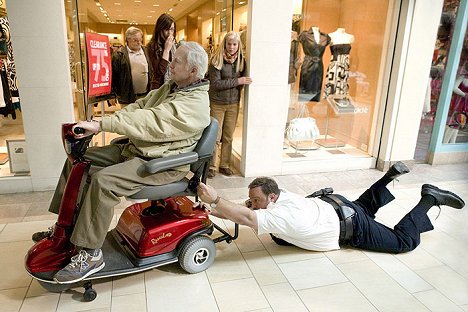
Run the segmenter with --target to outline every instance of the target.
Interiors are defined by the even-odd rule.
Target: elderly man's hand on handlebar
[[[100,132],[101,131],[100,122],[98,121],[92,120],[94,121],[80,121],[75,125],[74,125],[72,130],[74,131],[76,138],[80,138],[95,134]],[[77,134],[74,130],[78,127],[85,129],[84,133]]]

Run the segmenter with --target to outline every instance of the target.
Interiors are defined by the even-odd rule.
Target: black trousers
[[[433,225],[427,215],[427,210],[431,207],[425,207],[418,205],[407,214],[398,222],[393,229],[375,221],[375,215],[380,208],[392,201],[394,197],[386,187],[378,184],[375,184],[367,190],[355,201],[350,201],[339,195],[343,202],[349,205],[355,209],[356,213],[353,219],[353,236],[348,245],[356,248],[381,252],[394,253],[402,253],[410,251],[416,248],[420,242],[420,234],[434,229]]]

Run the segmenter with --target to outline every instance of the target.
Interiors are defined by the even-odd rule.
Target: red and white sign
[[[106,35],[102,35],[93,33],[86,33],[87,54],[88,64],[88,98],[111,93],[111,81],[112,77],[111,62],[109,39]]]

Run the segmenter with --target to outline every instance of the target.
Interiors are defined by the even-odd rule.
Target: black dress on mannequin
[[[312,29],[307,31],[302,32],[299,37],[305,56],[301,68],[299,90],[299,99],[303,101],[312,101],[319,102],[321,94],[323,75],[323,63],[322,59],[326,46],[329,45],[331,39],[327,34],[320,32],[318,43],[316,40]]]

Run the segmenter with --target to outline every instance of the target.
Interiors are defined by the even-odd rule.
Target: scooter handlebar
[[[86,131],[87,130],[81,127],[74,127],[73,129],[73,133],[76,134],[84,134]]]

